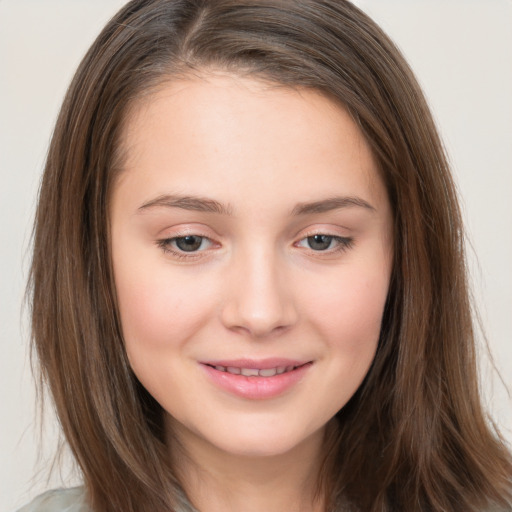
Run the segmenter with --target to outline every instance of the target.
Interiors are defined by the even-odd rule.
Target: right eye
[[[193,235],[188,236],[173,238],[172,243],[180,250],[186,252],[195,252],[203,248],[202,246],[207,245],[207,239],[204,237]]]
[[[185,235],[187,236],[182,236],[163,239],[158,241],[158,245],[162,248],[164,252],[173,254],[179,257],[187,257],[187,253],[196,253],[204,251],[210,248],[214,243],[207,237],[196,235]]]

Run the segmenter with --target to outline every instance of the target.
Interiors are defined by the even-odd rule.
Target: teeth
[[[248,377],[254,376],[267,377],[271,377],[292,371],[298,367],[292,366],[282,366],[274,368],[262,369],[261,370],[252,368],[227,367],[219,365],[213,367],[218,371],[226,372],[231,374],[238,375],[242,375]]]
[[[259,376],[264,377],[271,377],[276,375],[277,373],[277,368],[272,368],[270,369],[263,369],[259,371]]]
[[[259,374],[259,370],[257,369],[250,369],[242,368],[241,370],[241,374],[248,377],[251,376],[258,376]]]

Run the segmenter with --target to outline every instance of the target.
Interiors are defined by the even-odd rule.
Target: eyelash
[[[178,240],[182,240],[188,237],[195,237],[201,239],[201,245],[206,240],[211,246],[215,243],[209,238],[205,236],[191,233],[163,239],[157,241],[157,245],[164,253],[169,254],[178,259],[183,260],[191,260],[199,258],[207,249],[202,250],[186,251],[174,248],[172,244]],[[331,243],[335,242],[337,247],[320,250],[315,250],[310,247],[308,249],[319,256],[334,254],[340,252],[344,252],[352,248],[355,240],[351,237],[344,237],[317,232],[306,235],[293,245],[298,248],[300,243],[316,236],[323,236],[329,238]]]
[[[344,252],[352,248],[354,244],[354,237],[345,237],[334,235],[327,234],[322,232],[313,232],[300,239],[295,245],[297,246],[300,242],[306,241],[316,236],[321,236],[332,239],[329,241],[337,243],[336,248],[329,248],[322,250],[313,250],[312,248],[308,248],[319,255],[325,254],[326,255],[340,252]]]
[[[185,251],[174,248],[172,244],[178,240],[184,239],[188,237],[195,237],[201,239],[201,246],[203,241],[208,241],[211,245],[215,244],[209,238],[205,236],[192,233],[189,233],[159,240],[157,242],[158,247],[160,247],[165,254],[169,254],[178,259],[183,260],[187,260],[196,259],[200,257],[204,250],[200,251]]]

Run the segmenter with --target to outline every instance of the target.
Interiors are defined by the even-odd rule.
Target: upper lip
[[[229,359],[209,360],[201,361],[201,364],[212,366],[234,367],[237,368],[255,369],[262,370],[283,367],[295,366],[293,367],[301,366],[312,361],[305,359],[302,360],[285,358],[267,358],[265,359]]]

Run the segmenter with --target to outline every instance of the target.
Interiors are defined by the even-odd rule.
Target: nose
[[[228,329],[247,333],[255,338],[263,338],[281,331],[287,330],[297,322],[298,316],[292,288],[283,262],[279,262],[279,257],[270,251],[264,251],[260,250],[249,255],[241,255],[237,261],[233,261],[230,267],[228,293],[223,304],[222,315],[222,322]]]

